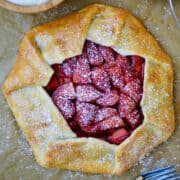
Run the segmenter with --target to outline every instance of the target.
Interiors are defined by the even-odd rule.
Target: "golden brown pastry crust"
[[[54,167],[93,173],[116,174],[120,174],[129,168],[142,157],[156,146],[164,141],[173,133],[174,127],[173,88],[173,76],[172,63],[169,57],[165,54],[156,41],[147,31],[139,21],[126,10],[98,4],[93,4],[73,14],[40,26],[28,31],[21,43],[16,63],[7,78],[3,86],[3,91],[10,107],[11,108],[18,123],[24,132],[32,148],[38,162],[41,166],[48,167]],[[144,119],[143,124],[134,131],[132,135],[121,144],[117,146],[94,138],[77,138],[76,134],[72,132],[65,120],[42,87],[46,85],[52,76],[53,71],[50,65],[56,63],[61,63],[64,59],[81,54],[85,39],[89,39],[97,43],[111,47],[121,54],[128,55],[138,55],[144,57],[146,61],[144,83],[143,87],[144,91],[141,103]]]

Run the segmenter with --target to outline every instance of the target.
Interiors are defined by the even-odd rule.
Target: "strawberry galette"
[[[39,164],[45,167],[54,167],[93,173],[114,174],[121,174],[156,146],[164,141],[172,134],[174,127],[173,94],[173,73],[171,61],[159,46],[156,41],[147,31],[139,21],[126,10],[98,4],[93,4],[73,14],[35,28],[27,32],[21,43],[16,62],[6,80],[3,86],[3,92],[14,115],[19,125],[24,132],[28,141]]]
[[[133,130],[137,128],[142,123],[144,119],[140,105],[143,92],[144,66],[145,62],[144,59],[137,55],[123,56],[115,51],[111,48],[97,44],[88,40],[85,42],[82,54],[65,60],[60,64],[53,64],[54,73],[45,89],[49,94],[51,96],[54,103],[60,111],[64,118],[68,123],[72,130],[76,133],[78,137],[95,137],[109,142],[113,144],[119,144],[133,133]]]

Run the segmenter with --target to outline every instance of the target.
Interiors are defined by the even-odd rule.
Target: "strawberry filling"
[[[142,124],[144,117],[140,105],[143,93],[143,85],[145,60],[141,57],[136,55],[124,56],[114,51],[112,48],[100,45],[86,39],[82,54],[78,56],[67,59],[61,64],[53,64],[54,73],[45,89],[52,98],[52,100],[68,123],[72,130],[76,133],[78,137],[93,137],[101,139],[113,144],[119,144],[129,137],[135,128]]]

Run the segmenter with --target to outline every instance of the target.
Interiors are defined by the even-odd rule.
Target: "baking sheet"
[[[0,90],[0,179],[26,179],[44,179],[42,180],[57,179],[67,180],[71,179],[75,180],[84,179],[96,180],[117,179],[127,180],[131,179],[140,173],[156,168],[158,168],[169,165],[176,165],[178,170],[180,171],[180,114],[180,37],[180,33],[174,20],[167,0],[95,0],[64,0],[66,1],[59,6],[46,12],[34,15],[25,15],[11,12],[4,9],[0,8],[0,84],[1,86],[11,68],[15,60],[19,43],[23,36],[24,32],[25,32],[32,27],[62,16],[81,8],[88,4],[95,2],[104,3],[119,7],[123,7],[128,9],[142,21],[148,29],[156,38],[160,44],[173,60],[175,74],[174,87],[174,97],[176,121],[176,127],[174,135],[165,143],[156,148],[143,159],[120,177],[107,175],[97,175],[87,174],[65,170],[55,169],[46,169],[39,166],[36,162],[33,156],[30,148],[23,134],[17,125],[13,116]],[[179,18],[180,16],[180,0],[175,0],[175,5]]]

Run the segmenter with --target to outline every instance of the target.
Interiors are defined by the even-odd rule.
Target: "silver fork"
[[[164,168],[151,171],[150,171],[146,173],[144,173],[137,177],[136,178],[135,180],[180,180],[180,177],[176,171],[176,170],[175,166],[171,166]]]
[[[169,0],[169,5],[170,3],[171,10],[176,22],[179,29],[180,29],[180,22],[178,18],[174,7],[174,3],[173,0]]]

